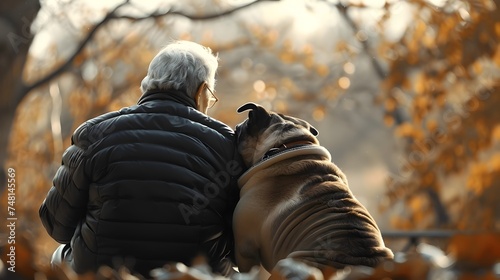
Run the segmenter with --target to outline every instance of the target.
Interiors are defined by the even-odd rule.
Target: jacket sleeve
[[[69,243],[73,235],[78,224],[85,216],[88,198],[88,187],[89,181],[84,173],[85,154],[88,146],[87,125],[85,123],[76,129],[72,137],[72,144],[64,153],[62,157],[62,164],[57,171],[53,180],[53,185],[49,191],[39,210],[39,214],[43,225],[51,237],[60,243]]]

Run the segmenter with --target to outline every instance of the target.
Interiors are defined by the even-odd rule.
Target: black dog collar
[[[276,148],[271,148],[270,150],[266,152],[261,160],[265,160],[270,157],[283,151],[289,149],[294,148],[300,146],[309,145],[313,145],[313,143],[309,141],[302,140],[300,141],[296,141],[288,143],[283,144],[280,146]]]

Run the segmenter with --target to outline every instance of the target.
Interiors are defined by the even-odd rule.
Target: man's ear
[[[196,105],[197,109],[201,111],[202,108],[200,108],[201,106],[201,97],[203,96],[203,92],[206,86],[207,86],[206,82],[202,82],[204,83],[201,83],[196,92],[194,100]]]

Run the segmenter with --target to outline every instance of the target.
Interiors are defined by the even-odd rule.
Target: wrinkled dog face
[[[315,144],[320,144],[316,138],[318,131],[307,122],[300,119],[267,111],[262,106],[252,103],[246,103],[236,110],[239,113],[249,110],[248,117],[245,121],[236,126],[238,149],[247,167],[250,167],[262,159],[265,154],[270,150],[274,148],[279,148],[287,144],[296,142]]]

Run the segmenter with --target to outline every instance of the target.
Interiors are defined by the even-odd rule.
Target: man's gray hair
[[[215,85],[215,76],[218,66],[218,57],[212,53],[211,49],[193,42],[185,41],[176,41],[169,44],[165,47],[154,57],[149,66],[147,75],[141,82],[141,89],[142,93],[149,91],[167,90],[171,89],[183,91],[193,99],[202,82],[206,81],[212,90]]]

